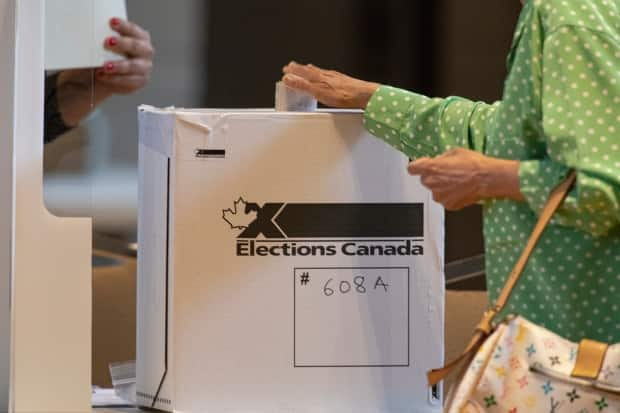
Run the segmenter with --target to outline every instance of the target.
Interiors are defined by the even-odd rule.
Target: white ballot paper
[[[276,83],[275,92],[275,107],[276,111],[312,112],[317,110],[317,100],[312,96],[300,91],[297,91],[288,87],[281,81]]]
[[[137,399],[140,406],[183,412],[374,412],[441,412],[441,389],[428,389],[424,372],[443,363],[444,280],[443,275],[443,210],[417,180],[406,173],[407,157],[363,131],[361,111],[297,113],[268,110],[207,110],[161,109],[140,107],[140,213],[139,218]]]
[[[90,68],[103,66],[106,60],[120,60],[122,57],[104,49],[104,42],[106,38],[113,35],[118,36],[109,26],[109,20],[114,17],[126,19],[127,14],[125,0],[45,0],[45,70],[58,70],[72,68]]]

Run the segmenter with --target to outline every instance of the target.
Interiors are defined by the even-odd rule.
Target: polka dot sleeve
[[[432,98],[389,86],[381,86],[374,94],[369,102],[364,115],[364,124],[368,131],[412,158],[438,155],[453,147],[463,147],[483,152],[487,136],[487,124],[499,104],[490,105],[457,97],[442,98]]]
[[[559,211],[557,221],[562,224],[572,226],[596,235],[604,235],[620,226],[620,73],[617,68],[620,57],[620,41],[595,31],[571,26],[559,28],[545,38],[542,105],[544,134],[548,158],[521,162],[520,172],[521,191],[532,208],[538,212],[542,207],[551,189],[558,184],[569,168],[578,169],[577,187]]]

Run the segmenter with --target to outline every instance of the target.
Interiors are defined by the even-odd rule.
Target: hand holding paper
[[[424,186],[431,190],[434,200],[449,210],[457,210],[489,198],[504,198],[519,201],[524,200],[519,188],[519,161],[502,159],[489,157],[477,152],[462,148],[455,148],[434,158],[419,158],[409,164],[408,170],[411,175],[419,175]]]
[[[60,73],[57,84],[59,109],[65,122],[68,126],[75,126],[96,106],[113,94],[128,94],[138,90],[146,85],[150,76],[154,51],[148,32],[134,23],[118,18],[111,18],[109,24],[112,29],[120,35],[102,39],[103,48],[119,55],[126,56],[125,60],[109,60],[100,68],[96,70],[94,78],[91,69],[66,70]]]
[[[104,48],[119,55],[127,57],[126,60],[107,61],[103,68],[97,71],[97,84],[111,94],[126,94],[131,93],[145,86],[149,79],[154,52],[149,33],[135,23],[117,18],[110,19],[110,27],[121,36],[109,36],[104,43]]]

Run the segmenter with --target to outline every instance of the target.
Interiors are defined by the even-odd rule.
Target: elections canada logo
[[[252,222],[256,220],[258,213],[258,211],[254,209],[249,209],[248,204],[241,197],[233,203],[235,207],[223,210],[223,219],[230,225],[231,229],[246,229]]]
[[[390,255],[400,256],[423,255],[424,204],[420,203],[314,203],[268,202],[261,205],[239,197],[230,208],[221,210],[223,221],[234,231],[238,233],[236,243],[236,252],[238,256],[334,256],[340,254],[347,256]]]

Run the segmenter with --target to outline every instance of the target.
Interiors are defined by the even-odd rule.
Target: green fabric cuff
[[[380,86],[371,98],[364,113],[364,125],[371,134],[383,140],[400,151],[412,158],[418,157],[422,153],[428,152],[427,147],[422,150],[416,150],[413,146],[425,147],[427,143],[422,140],[415,140],[417,145],[413,144],[414,136],[410,129],[412,124],[415,120],[415,108],[423,105],[428,102],[431,98],[408,91],[388,86]]]
[[[533,211],[538,215],[546,203],[551,192],[566,177],[568,170],[566,166],[547,160],[528,160],[520,162],[519,172],[520,190]]]

